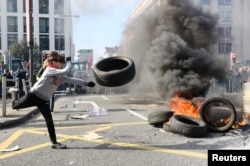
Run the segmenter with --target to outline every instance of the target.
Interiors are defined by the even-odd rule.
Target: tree
[[[21,58],[25,60],[25,61],[29,61],[29,49],[28,47],[26,38],[23,38],[22,40],[14,42],[10,47],[8,51],[7,49],[5,52],[6,55],[7,53],[8,55],[9,51],[12,56],[13,57],[17,58]],[[41,53],[38,45],[36,44],[38,43],[35,43],[33,48],[34,56],[33,54],[34,62],[40,62]]]

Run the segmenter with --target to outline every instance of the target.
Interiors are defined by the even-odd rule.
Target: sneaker
[[[66,145],[59,143],[54,143],[56,144],[51,144],[51,148],[54,149],[66,149],[68,147]]]

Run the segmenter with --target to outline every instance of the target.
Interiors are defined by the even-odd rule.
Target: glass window
[[[223,27],[219,27],[218,30],[218,35],[219,37],[223,37],[223,32],[224,34],[223,29]]]
[[[224,52],[224,47],[223,43],[219,43],[219,48],[218,46],[219,51],[218,49],[219,54],[225,53]]]
[[[210,0],[201,0],[201,4],[204,5],[209,5],[210,4]]]
[[[55,35],[55,49],[61,51],[61,50],[65,50],[65,40],[64,35]]]
[[[27,29],[26,22],[26,17],[23,17],[23,32],[26,33],[27,31],[27,30],[26,27]]]
[[[218,33],[219,37],[223,37],[230,38],[232,37],[231,34],[232,36],[231,31],[232,33],[232,28],[230,27],[219,27]]]
[[[26,10],[26,0],[23,0],[23,11],[25,14]]]
[[[54,6],[55,10],[54,8],[54,14],[64,14],[64,0],[55,0],[54,2]]]
[[[9,16],[7,18],[7,25],[8,23],[7,30],[9,32],[17,32],[18,28],[16,27],[18,27],[17,22],[17,17]]]
[[[219,14],[219,19],[221,22],[226,21],[231,21],[232,20],[231,13],[233,12],[229,11],[220,11]]]
[[[40,18],[39,21],[39,32],[42,33],[49,33],[49,18]]]
[[[64,33],[64,19],[58,18],[60,19],[56,18],[55,21],[55,33],[60,33],[60,34]]]
[[[231,0],[220,0],[218,1],[219,5],[231,5]]]
[[[225,30],[225,37],[231,38],[232,36],[232,28],[230,27],[226,27]]]
[[[39,0],[39,13],[42,14],[49,14],[49,0]]]
[[[7,0],[7,12],[17,12],[17,0]]]
[[[223,54],[230,53],[232,49],[232,43],[219,43],[219,54]]]
[[[40,44],[39,48],[40,46],[41,50],[49,50],[49,44],[50,46],[49,41],[49,35],[40,35],[39,38]]]
[[[232,47],[232,43],[226,43],[226,53],[230,53],[232,49],[231,49]]]
[[[18,35],[16,34],[9,34],[7,35],[8,39],[8,50],[12,44],[17,41],[18,41]]]

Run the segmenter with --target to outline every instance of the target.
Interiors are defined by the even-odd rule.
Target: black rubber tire
[[[235,123],[236,117],[237,116],[235,108],[232,103],[228,100],[224,98],[216,97],[215,97],[204,101],[201,106],[199,110],[200,117],[207,125],[207,127],[209,131],[218,132],[226,132],[231,129],[233,124]],[[209,109],[209,107],[213,105],[216,106],[220,106],[218,105],[222,104],[228,108],[229,108],[230,114],[230,121],[226,124],[221,125],[223,126],[217,126],[213,125],[215,121],[213,121],[213,123],[208,120],[207,115],[207,111],[205,110]],[[218,119],[218,121],[221,121],[221,119]]]
[[[126,84],[132,80],[133,80],[134,77],[136,72],[135,71],[135,66],[134,62],[131,58],[127,57],[119,56],[114,56],[116,57],[112,57],[106,58],[96,63],[93,68],[94,77],[95,77],[97,83],[103,86],[111,87],[120,86]]]
[[[165,122],[163,125],[163,130],[167,132],[172,132],[170,125],[170,123],[169,122]]]
[[[151,125],[159,126],[160,125],[164,125],[162,124],[169,121],[169,120],[173,115],[173,111],[155,111],[151,113],[148,116],[148,123]]]
[[[174,133],[176,133],[181,134],[188,137],[201,137],[207,134],[207,127],[205,123],[201,120],[190,116],[182,115],[174,115],[170,120],[170,125],[169,123],[170,129],[168,129]]]

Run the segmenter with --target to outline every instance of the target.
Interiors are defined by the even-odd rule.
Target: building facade
[[[248,20],[250,13],[249,9],[250,5],[250,0],[188,0],[188,2],[200,8],[205,12],[208,12],[214,15],[217,15],[218,19],[217,28],[218,29],[217,34],[217,40],[212,47],[213,53],[222,56],[227,56],[230,60],[230,53],[234,53],[236,56],[236,62],[243,63],[250,60],[250,47],[248,47],[248,41],[250,38],[250,24]],[[141,0],[137,7],[131,15],[131,20],[135,19],[145,12],[149,12],[158,7],[166,3],[166,0]],[[125,47],[129,47],[129,41],[132,40],[135,35],[131,32],[128,31],[124,36],[125,40]]]
[[[33,32],[34,42],[38,45],[41,52],[47,52],[50,50],[55,50],[66,55],[70,55],[73,57],[74,50],[74,46],[72,40],[72,17],[76,17],[71,14],[71,0],[32,0],[33,4],[33,8],[32,12]],[[1,0],[0,3],[0,53],[3,55],[6,50],[8,50],[11,44],[16,41],[20,41],[27,36],[26,10],[26,0]]]

